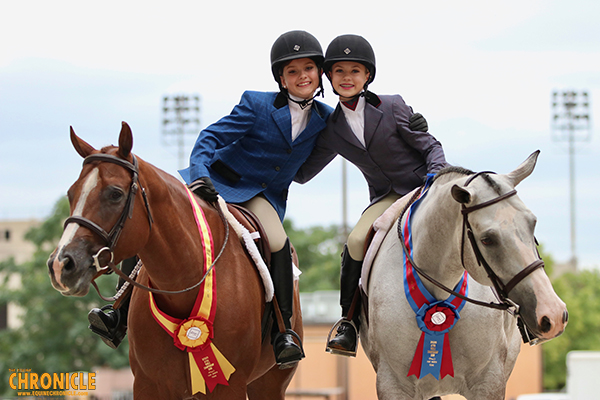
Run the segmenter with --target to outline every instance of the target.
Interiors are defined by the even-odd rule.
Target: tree
[[[299,267],[302,273],[299,283],[301,292],[310,292],[318,290],[339,290],[340,284],[340,271],[342,243],[342,239],[339,227],[333,225],[329,227],[316,226],[303,230],[298,230],[293,227],[292,221],[286,219],[284,222],[284,228],[297,252],[299,261]]]
[[[567,305],[569,316],[569,323],[563,334],[558,338],[543,345],[544,369],[544,388],[548,390],[558,390],[565,386],[567,373],[566,368],[566,357],[568,352],[576,350],[600,351],[600,297],[600,270],[585,270],[574,273],[566,273],[553,280],[553,285],[556,292]]]
[[[88,329],[87,314],[91,308],[99,306],[101,301],[94,291],[82,298],[64,297],[51,286],[46,263],[48,256],[62,234],[62,223],[69,214],[69,206],[66,198],[57,202],[51,216],[39,227],[31,229],[25,237],[36,245],[36,250],[32,260],[17,266],[13,259],[0,263],[0,271],[2,275],[0,282],[0,303],[11,302],[21,307],[23,311],[21,318],[22,326],[16,329],[7,329],[0,331],[0,370],[6,373],[8,369],[23,368],[38,373],[59,373],[79,371],[90,371],[95,367],[105,366],[120,368],[128,365],[128,345],[125,341],[117,350],[112,350]],[[98,278],[99,286],[103,293],[114,293],[116,276]],[[8,379],[0,379],[0,394],[14,394],[8,384]],[[20,276],[21,286],[17,288],[10,288],[7,281],[11,275]]]

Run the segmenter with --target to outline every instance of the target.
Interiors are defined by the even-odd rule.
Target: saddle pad
[[[247,219],[247,214],[252,214],[246,209],[246,216],[237,209],[228,206],[228,205],[220,195],[219,198],[219,204],[226,218],[236,233],[241,242],[248,252],[256,267],[263,282],[265,290],[265,301],[270,302],[274,296],[274,287],[270,273],[263,257],[256,244],[256,240],[262,237],[266,243],[266,247],[268,247],[268,242],[266,242],[266,235],[261,228],[260,223],[257,219],[251,223]],[[294,279],[298,281],[301,272],[294,262],[293,265]],[[232,214],[232,212],[238,216],[239,220]]]
[[[364,294],[368,296],[368,282],[372,265],[382,243],[389,231],[395,224],[399,218],[402,212],[407,205],[414,193],[421,188],[417,188],[399,199],[388,208],[373,224],[373,228],[374,234],[366,252],[362,268],[361,277],[359,285],[364,293]]]

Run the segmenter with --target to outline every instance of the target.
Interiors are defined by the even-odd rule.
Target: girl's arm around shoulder
[[[434,173],[447,165],[442,145],[435,137],[428,132],[416,131],[411,130],[409,126],[409,117],[414,114],[412,107],[408,106],[400,95],[382,96],[383,98],[388,97],[391,102],[392,112],[395,119],[397,128],[396,130],[405,142],[422,155],[427,165],[427,169],[428,173]]]
[[[303,184],[311,180],[315,176],[324,168],[336,157],[337,153],[328,146],[327,135],[327,127],[320,134],[310,155],[300,168],[296,174],[294,181],[298,183]]]

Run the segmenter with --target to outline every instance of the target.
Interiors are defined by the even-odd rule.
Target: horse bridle
[[[105,247],[101,248],[96,255],[92,256],[97,272],[107,272],[108,266],[102,267],[99,260],[101,254],[108,251],[110,255],[109,265],[114,259],[114,249],[121,235],[126,220],[132,218],[135,197],[140,187],[138,183],[139,171],[136,157],[132,153],[132,163],[118,157],[107,154],[91,154],[84,159],[83,166],[96,161],[113,163],[123,167],[132,173],[132,180],[127,198],[122,213],[110,231],[106,232],[102,227],[90,220],[81,216],[71,216],[66,219],[63,226],[64,229],[70,223],[75,223],[87,228],[103,239],[105,243]],[[144,188],[142,187],[142,194],[147,213],[150,229],[151,229],[153,221]]]
[[[518,192],[514,189],[495,198],[467,208],[463,203],[461,211],[463,218],[463,228],[461,238],[461,262],[464,269],[464,242],[465,235],[468,237],[476,257],[478,264],[484,268],[493,285],[501,303],[489,303],[476,300],[463,295],[449,288],[426,273],[417,266],[410,254],[403,237],[401,225],[401,221],[404,215],[410,206],[418,197],[422,190],[417,190],[402,212],[399,219],[398,226],[398,233],[403,249],[405,255],[409,260],[413,268],[422,276],[436,286],[449,293],[468,302],[481,306],[508,311],[512,309],[512,313],[516,316],[518,325],[520,331],[524,342],[531,342],[532,345],[537,343],[538,339],[534,337],[522,318],[519,312],[519,306],[508,297],[511,290],[526,277],[537,269],[544,267],[544,261],[540,258],[534,261],[516,275],[506,284],[503,283],[484,258],[478,246],[471,226],[468,219],[468,214],[504,200],[514,195]],[[469,177],[464,186],[468,186],[474,179],[483,174],[494,173],[490,171],[481,171]]]
[[[228,241],[229,233],[229,226],[220,208],[217,208],[226,229],[225,240],[219,253],[214,259],[212,264],[199,282],[185,289],[174,291],[156,289],[140,284],[124,273],[114,265],[114,249],[121,235],[126,220],[132,218],[135,197],[140,187],[147,214],[150,229],[152,229],[153,220],[145,190],[139,183],[139,170],[136,157],[132,153],[132,163],[120,158],[112,155],[100,153],[88,155],[84,160],[83,165],[96,161],[113,163],[123,167],[132,173],[132,181],[126,202],[121,214],[117,221],[110,231],[106,232],[102,227],[90,220],[81,216],[71,216],[66,219],[63,228],[65,228],[70,223],[75,223],[87,228],[103,239],[105,243],[105,247],[101,248],[96,254],[92,256],[93,262],[97,272],[95,279],[101,275],[112,271],[129,283],[141,289],[155,293],[164,294],[175,294],[184,293],[192,290],[202,284],[209,272],[213,269],[215,264],[222,254]],[[100,265],[99,256],[105,252],[109,252],[110,256],[109,262],[104,266]],[[101,295],[94,281],[92,282],[101,297],[106,300],[114,300],[114,298],[107,298]]]
[[[496,291],[502,302],[514,303],[508,297],[511,290],[526,277],[537,269],[544,267],[544,263],[541,258],[537,259],[522,270],[506,284],[503,283],[484,258],[478,246],[471,226],[468,219],[468,214],[472,212],[486,207],[499,202],[512,196],[518,192],[514,189],[491,200],[469,207],[462,204],[461,212],[463,216],[463,232],[461,242],[461,262],[464,268],[464,244],[465,230],[477,259],[478,265],[483,266],[493,284]],[[483,171],[472,176],[465,182],[465,187],[477,177],[485,173],[493,173],[488,171]]]

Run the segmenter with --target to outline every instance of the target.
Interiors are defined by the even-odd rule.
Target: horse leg
[[[412,399],[412,396],[408,396],[405,392],[400,389],[400,383],[391,367],[386,362],[380,362],[377,369],[376,384],[377,398],[380,400],[391,400]]]
[[[265,374],[248,385],[247,390],[249,400],[285,400],[285,392],[297,368],[297,364],[294,368],[281,369],[276,365]]]

